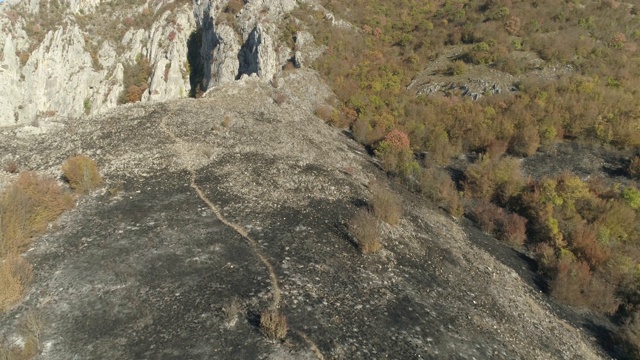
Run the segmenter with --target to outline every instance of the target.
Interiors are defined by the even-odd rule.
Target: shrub
[[[373,213],[375,217],[391,225],[396,225],[399,223],[402,216],[402,208],[401,199],[396,194],[377,183],[373,183],[371,186],[371,198],[370,202]]]
[[[597,238],[597,233],[591,226],[584,224],[580,224],[571,232],[569,241],[575,252],[581,258],[585,260],[588,264],[594,268],[604,263],[610,256],[610,249],[599,242]]]
[[[467,66],[463,61],[459,60],[454,60],[449,66],[447,70],[447,73],[454,76],[461,75],[465,74],[467,71]]]
[[[591,278],[591,272],[589,266],[584,262],[576,262],[566,259],[559,262],[557,270],[557,274],[554,279],[550,282],[551,295],[562,302],[568,304],[575,306],[585,306],[587,305],[582,293],[582,290],[586,288]]]
[[[629,186],[624,189],[621,194],[623,198],[627,204],[628,205],[635,210],[639,210],[640,208],[640,190],[632,186]]]
[[[124,71],[124,90],[120,96],[119,100],[120,104],[127,103],[137,102],[141,100],[142,96],[148,87],[148,81],[152,71],[152,67],[148,60],[139,53],[134,64],[125,64]]]
[[[377,220],[372,216],[370,212],[364,209],[359,209],[348,224],[349,230],[351,234],[354,238],[361,252],[367,254],[376,252],[382,248],[382,245],[379,239],[379,232]]]
[[[243,305],[241,301],[236,297],[235,297],[222,307],[221,311],[224,319],[227,326],[233,326],[236,322],[239,316],[243,311]]]
[[[525,181],[520,171],[520,165],[519,160],[511,157],[503,157],[497,162],[495,164],[493,168],[493,177],[496,184],[496,192],[494,195],[495,200],[502,204],[506,204],[511,198],[516,196],[520,193],[524,186]]]
[[[281,340],[285,338],[288,330],[286,316],[277,309],[268,308],[264,310],[261,314],[260,319],[260,330],[264,336],[271,340]]]
[[[472,217],[475,223],[485,232],[494,235],[496,235],[498,231],[502,226],[505,216],[504,210],[493,204],[485,201],[481,201],[473,208]]]
[[[242,0],[230,0],[224,9],[224,12],[230,14],[235,15],[240,12],[240,11],[244,6],[244,1]]]
[[[496,184],[493,177],[493,164],[488,157],[481,157],[477,162],[467,167],[465,171],[465,176],[464,187],[467,194],[473,197],[486,201],[491,200],[496,189]]]
[[[102,179],[98,171],[96,163],[87,156],[79,155],[68,159],[63,163],[62,168],[63,176],[69,183],[71,188],[80,193],[86,193],[98,187],[102,184]]]
[[[6,163],[4,168],[7,173],[14,174],[18,173],[19,169],[18,165],[17,164],[14,160],[11,160]]]
[[[501,234],[502,239],[511,245],[518,246],[523,246],[527,240],[526,229],[527,219],[517,214],[510,214],[506,216],[502,225]]]
[[[509,150],[512,154],[520,156],[530,156],[534,154],[540,146],[540,138],[538,130],[535,126],[531,125],[527,125],[520,131],[515,132],[512,138],[510,143]]]
[[[404,172],[413,160],[413,154],[410,148],[410,141],[407,134],[397,129],[394,129],[385,136],[384,140],[381,141],[376,148],[375,153],[381,160],[384,170],[393,173]]]
[[[11,255],[0,261],[0,290],[0,312],[4,312],[20,299],[25,289],[28,285],[32,276],[32,268],[22,257],[15,255]]]
[[[0,256],[21,251],[27,246],[31,238],[45,230],[48,223],[54,220],[64,211],[73,207],[73,200],[69,193],[63,191],[58,185],[55,180],[42,177],[32,172],[22,172],[16,181],[7,187],[0,197]]]
[[[449,214],[457,218],[463,215],[464,209],[460,196],[455,184],[448,173],[443,170],[432,167],[426,169],[423,171],[419,180],[419,188],[422,195],[431,200],[444,206],[444,207]]]

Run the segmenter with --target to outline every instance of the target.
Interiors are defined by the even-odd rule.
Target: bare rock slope
[[[23,302],[0,319],[0,336],[17,341],[15,326],[28,311],[40,313],[44,323],[42,359],[597,359],[603,355],[588,335],[556,316],[540,294],[522,281],[518,274],[472,243],[462,226],[444,214],[404,194],[405,217],[397,227],[382,226],[384,249],[375,255],[362,256],[349,238],[344,224],[369,195],[368,181],[385,178],[362,148],[338,130],[328,127],[312,114],[316,105],[331,94],[312,72],[301,70],[282,74],[277,88],[251,77],[214,89],[203,99],[121,107],[88,120],[46,120],[38,127],[5,128],[0,134],[0,153],[13,155],[21,165],[59,176],[58,165],[69,156],[81,152],[97,159],[107,183],[102,191],[81,201],[77,208],[66,214],[26,255],[36,270],[35,281]],[[261,336],[258,325],[261,310],[278,306],[288,318],[289,332],[285,342],[271,342]],[[237,311],[222,311],[237,298]]]

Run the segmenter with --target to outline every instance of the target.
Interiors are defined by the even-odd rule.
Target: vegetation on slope
[[[640,20],[637,6],[612,0],[535,1],[505,0],[442,0],[438,1],[398,0],[357,0],[350,2],[326,0],[321,3],[339,18],[350,20],[350,26],[331,25],[332,20],[322,12],[301,6],[287,25],[283,37],[293,36],[298,29],[308,28],[327,49],[314,65],[330,82],[339,99],[339,113],[320,108],[317,113],[336,126],[349,127],[357,140],[373,149],[387,171],[404,179],[415,190],[445,206],[454,216],[467,212],[483,229],[516,246],[525,245],[535,256],[550,281],[551,294],[561,301],[629,319],[624,329],[628,341],[639,347],[640,281],[640,229],[637,225],[640,193],[636,187],[613,185],[597,180],[585,181],[570,173],[538,180],[524,179],[520,174],[518,157],[530,156],[541,150],[552,152],[557,141],[578,141],[612,146],[629,153],[628,175],[637,179],[640,167],[637,152],[640,145],[640,99],[638,95],[640,66]],[[419,95],[406,87],[428,64],[449,49],[457,49],[458,55],[451,58],[449,66],[440,75],[456,77],[472,69],[509,74],[518,77],[514,93],[486,96],[474,101],[454,90],[443,96]],[[472,153],[480,154],[457,186],[464,190],[466,210],[453,182],[443,169],[456,155]]]
[[[0,312],[7,311],[21,299],[31,280],[33,271],[32,267],[21,255],[29,246],[33,238],[44,233],[50,223],[54,221],[65,211],[74,207],[75,201],[71,193],[60,186],[55,179],[42,176],[30,171],[20,172],[16,180],[0,192]],[[25,337],[25,346],[13,346],[0,341],[0,359],[30,359],[37,355],[42,349],[39,338],[42,326],[41,322],[34,313],[24,319],[20,333]],[[68,159],[62,167],[65,178],[70,182],[70,187],[82,194],[96,188],[101,182],[95,162],[86,156],[77,156]],[[5,170],[14,174],[18,171],[16,163],[10,163]]]

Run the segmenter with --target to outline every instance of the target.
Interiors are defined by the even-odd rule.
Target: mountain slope
[[[59,161],[79,151],[97,159],[107,183],[105,190],[85,200],[53,226],[55,230],[36,243],[26,256],[36,269],[35,282],[23,302],[0,319],[3,336],[13,340],[15,325],[27,310],[38,312],[43,320],[43,359],[92,358],[260,358],[283,359],[459,358],[594,359],[604,356],[585,333],[555,315],[542,295],[523,282],[515,272],[469,241],[469,236],[453,219],[399,191],[406,213],[398,226],[382,225],[383,251],[363,257],[351,241],[344,224],[370,195],[370,179],[385,177],[360,146],[312,115],[313,109],[332,95],[312,71],[300,70],[283,73],[276,88],[251,78],[223,86],[202,99],[123,107],[87,122],[70,120],[40,125],[47,132],[35,133],[28,127],[15,128],[0,135],[2,152],[16,155],[24,166],[56,175]],[[257,322],[261,310],[276,304],[287,317],[290,329],[286,342],[269,342],[260,335]],[[236,298],[242,305],[235,315],[221,310]],[[315,89],[315,95],[302,90]]]

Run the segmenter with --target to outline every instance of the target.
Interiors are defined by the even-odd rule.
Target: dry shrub
[[[508,141],[495,139],[490,141],[486,148],[486,153],[490,158],[495,159],[500,158],[507,150],[509,145]]]
[[[42,351],[42,346],[41,339],[43,328],[43,323],[41,317],[32,312],[28,312],[21,320],[18,331],[24,342],[23,342],[22,346],[15,344],[9,344],[8,342],[0,343],[0,359],[5,360],[27,360],[32,359]]]
[[[530,156],[534,154],[540,146],[540,137],[537,128],[533,125],[525,125],[520,131],[516,131],[511,139],[509,150],[512,154],[519,156]]]
[[[226,324],[229,326],[233,326],[236,322],[239,316],[244,310],[242,302],[236,297],[235,297],[221,308],[222,314]]]
[[[277,309],[268,308],[264,310],[261,314],[260,319],[260,327],[262,334],[266,337],[271,340],[281,340],[285,338],[287,333],[288,328],[287,323],[286,316]]]
[[[229,128],[231,125],[232,119],[231,121],[231,116],[227,115],[226,115],[224,119],[223,118],[222,126],[226,128]]]
[[[589,225],[581,224],[572,231],[570,235],[570,243],[574,249],[575,252],[589,264],[593,267],[597,267],[607,261],[610,257],[611,253],[609,248],[599,243],[595,229]]]
[[[605,314],[612,314],[617,310],[619,303],[615,296],[615,285],[606,282],[598,277],[593,275],[588,264],[582,261],[574,261],[571,259],[563,259],[558,262],[556,277],[550,283],[551,292],[552,296],[561,301],[573,306],[588,307]]]
[[[96,163],[87,156],[79,155],[68,159],[63,163],[62,168],[63,176],[69,183],[71,188],[81,193],[86,193],[98,187],[102,184],[102,179],[98,171]]]
[[[552,272],[555,268],[557,263],[557,258],[555,253],[555,249],[549,244],[545,242],[542,242],[535,245],[533,249],[534,256],[538,263],[543,273],[548,274]]]
[[[481,229],[485,232],[494,235],[496,235],[501,227],[506,215],[503,209],[491,203],[484,201],[480,201],[474,208],[472,214],[472,218]]]
[[[419,181],[419,188],[422,195],[435,202],[442,204],[449,213],[456,218],[462,216],[464,212],[464,208],[458,191],[455,184],[448,173],[444,170],[431,167],[424,170]]]
[[[517,214],[510,214],[505,217],[501,231],[501,236],[503,240],[512,245],[516,246],[520,246],[524,245],[527,239],[526,230],[527,219]]]
[[[122,100],[123,103],[133,103],[138,102],[141,100],[142,96],[149,86],[145,84],[140,86],[134,85],[130,85],[127,89]]]
[[[375,217],[391,225],[396,225],[399,223],[402,216],[402,205],[400,197],[388,189],[377,183],[373,183],[371,186],[371,200],[370,202],[373,213]]]
[[[551,295],[562,302],[574,306],[587,306],[581,290],[586,288],[591,278],[591,272],[587,263],[583,262],[575,262],[568,259],[559,261],[556,271],[557,271],[556,277],[550,283]]]
[[[328,123],[332,123],[333,122],[334,110],[331,106],[324,104],[317,106],[314,111],[315,115],[323,120]]]
[[[382,245],[379,238],[379,232],[377,220],[375,218],[370,212],[365,209],[359,209],[348,224],[349,231],[356,241],[361,252],[367,254],[376,252],[382,248]]]
[[[486,201],[491,200],[496,190],[496,185],[493,173],[493,164],[489,157],[481,157],[477,162],[467,167],[465,171],[465,177],[464,186],[466,195]]]
[[[32,172],[22,172],[14,183],[7,187],[0,198],[0,241],[0,255],[11,253],[17,253],[27,246],[32,236],[44,231],[49,223],[54,220],[64,211],[73,207],[73,199],[69,193],[62,190],[55,180],[42,177]]]
[[[19,300],[30,281],[32,276],[32,268],[24,259],[16,255],[10,255],[4,259],[0,265],[0,295],[0,312],[4,312]]]

